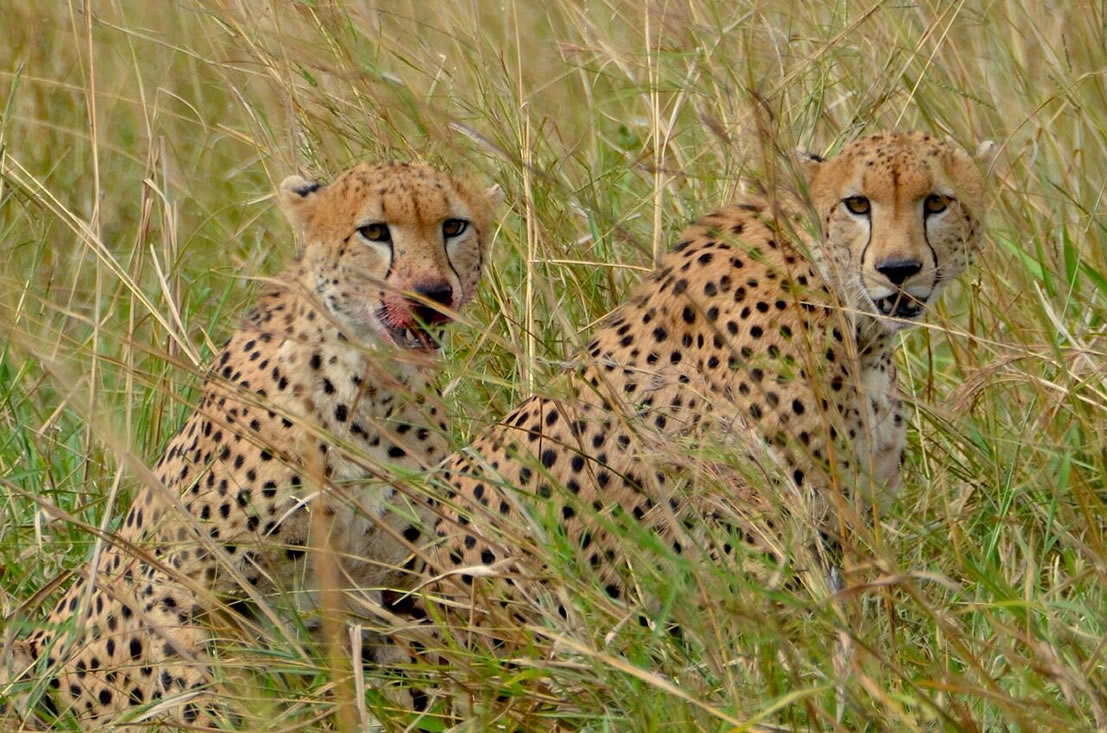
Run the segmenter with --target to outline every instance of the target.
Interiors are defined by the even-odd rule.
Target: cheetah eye
[[[469,222],[465,220],[456,218],[452,218],[444,221],[442,226],[444,237],[448,239],[459,236],[467,229]]]
[[[863,196],[852,196],[845,199],[842,202],[850,213],[857,215],[867,215],[870,211],[871,207],[869,199]]]
[[[937,194],[933,194],[926,197],[924,201],[924,211],[926,215],[938,214],[946,210],[951,200],[949,197]]]
[[[391,235],[388,227],[385,223],[375,222],[358,228],[358,232],[366,239],[372,242],[387,243],[391,243]]]

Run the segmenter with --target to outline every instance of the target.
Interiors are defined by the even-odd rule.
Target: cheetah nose
[[[448,307],[453,301],[453,291],[451,285],[443,280],[435,283],[422,284],[415,287],[414,292],[427,300]],[[448,317],[436,309],[422,302],[412,301],[411,308],[412,314],[420,321],[425,324],[432,324],[447,321]]]
[[[894,286],[900,286],[911,277],[920,272],[922,268],[922,264],[919,260],[913,259],[890,259],[876,265],[875,269],[886,277]]]

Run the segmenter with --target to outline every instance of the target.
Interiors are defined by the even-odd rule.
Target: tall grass
[[[1107,256],[1102,209],[1107,163],[1107,14],[1100,3],[949,2],[533,1],[467,3],[203,0],[162,3],[7,3],[0,63],[0,601],[4,642],[24,633],[44,616],[51,586],[90,554],[95,527],[113,528],[136,484],[129,461],[152,461],[189,407],[205,361],[252,297],[254,276],[270,275],[293,255],[293,240],[269,198],[275,181],[295,170],[331,175],[357,159],[422,158],[500,185],[509,193],[491,270],[465,323],[452,329],[445,378],[457,445],[554,375],[684,224],[780,168],[781,154],[799,145],[822,153],[863,132],[886,127],[926,129],[972,146],[982,137],[1000,143],[986,237],[973,270],[905,340],[901,372],[914,405],[904,489],[855,552],[859,579],[849,620],[815,598],[763,589],[738,607],[721,572],[690,581],[710,603],[715,643],[673,640],[646,630],[619,648],[602,646],[612,609],[596,606],[591,640],[534,637],[535,656],[515,668],[475,653],[453,674],[474,701],[474,721],[523,729],[553,726],[542,710],[560,711],[561,725],[603,730],[831,728],[864,729],[1107,729],[1107,510]],[[268,652],[252,651],[260,691],[242,704],[273,730],[321,729],[333,723],[328,662],[275,637]],[[406,723],[369,672],[357,670],[360,718]],[[830,674],[833,636],[844,624],[855,641],[852,670],[844,682]]]

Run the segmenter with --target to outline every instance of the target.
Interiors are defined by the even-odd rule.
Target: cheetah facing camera
[[[341,588],[379,588],[395,582],[388,573],[407,553],[389,529],[402,523],[397,513],[382,518],[384,505],[402,503],[384,479],[393,470],[423,470],[439,462],[447,451],[445,414],[428,382],[436,364],[438,331],[474,294],[487,253],[499,189],[479,191],[422,163],[355,166],[327,186],[292,176],[280,185],[279,203],[304,243],[299,261],[264,287],[259,303],[216,358],[196,408],[155,467],[159,484],[142,489],[94,568],[86,566],[39,630],[19,645],[24,658],[15,675],[41,680],[50,688],[42,701],[60,715],[71,712],[84,727],[93,728],[121,717],[133,721],[146,715],[191,725],[213,721],[203,695],[212,682],[205,649],[214,628],[234,617],[226,602],[290,592],[305,612],[317,604],[312,547],[324,544],[338,557]]]
[[[658,601],[642,596],[640,578],[669,576],[655,562],[628,555],[618,535],[652,534],[675,555],[697,555],[751,573],[755,559],[766,572],[766,554],[780,558],[791,550],[761,521],[767,500],[738,476],[731,496],[697,490],[693,467],[698,446],[711,439],[778,479],[786,512],[803,510],[814,537],[837,530],[830,513],[834,496],[888,492],[896,487],[905,432],[893,360],[894,332],[917,322],[941,288],[962,271],[977,245],[983,181],[971,156],[922,133],[883,133],[857,140],[830,161],[811,156],[802,162],[823,238],[814,241],[801,232],[804,215],[752,196],[700,219],[595,335],[578,364],[551,393],[570,397],[532,397],[445,462],[439,474],[444,493],[422,577],[411,577],[415,617],[432,614],[468,644],[483,641],[506,652],[522,627],[563,624],[550,634],[579,632],[572,596],[544,561],[553,546],[612,600],[612,619],[649,618]],[[395,639],[426,645],[428,639],[397,628]]]

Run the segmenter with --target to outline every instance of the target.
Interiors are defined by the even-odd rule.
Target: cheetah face
[[[838,285],[847,305],[875,316],[884,328],[893,331],[916,322],[943,285],[963,271],[976,248],[979,232],[976,215],[981,205],[983,181],[974,161],[965,152],[922,133],[880,133],[849,144],[837,157],[824,161],[813,156],[804,162],[812,198],[821,218],[825,246],[821,254],[829,278]]]
[[[457,179],[424,164],[395,163],[376,165],[362,163],[326,185],[292,175],[281,184],[280,197],[282,208],[303,239],[302,262],[311,288],[340,327],[365,342],[423,351],[437,350],[442,327],[473,297],[486,258],[494,210],[502,198],[498,187],[478,192]]]

